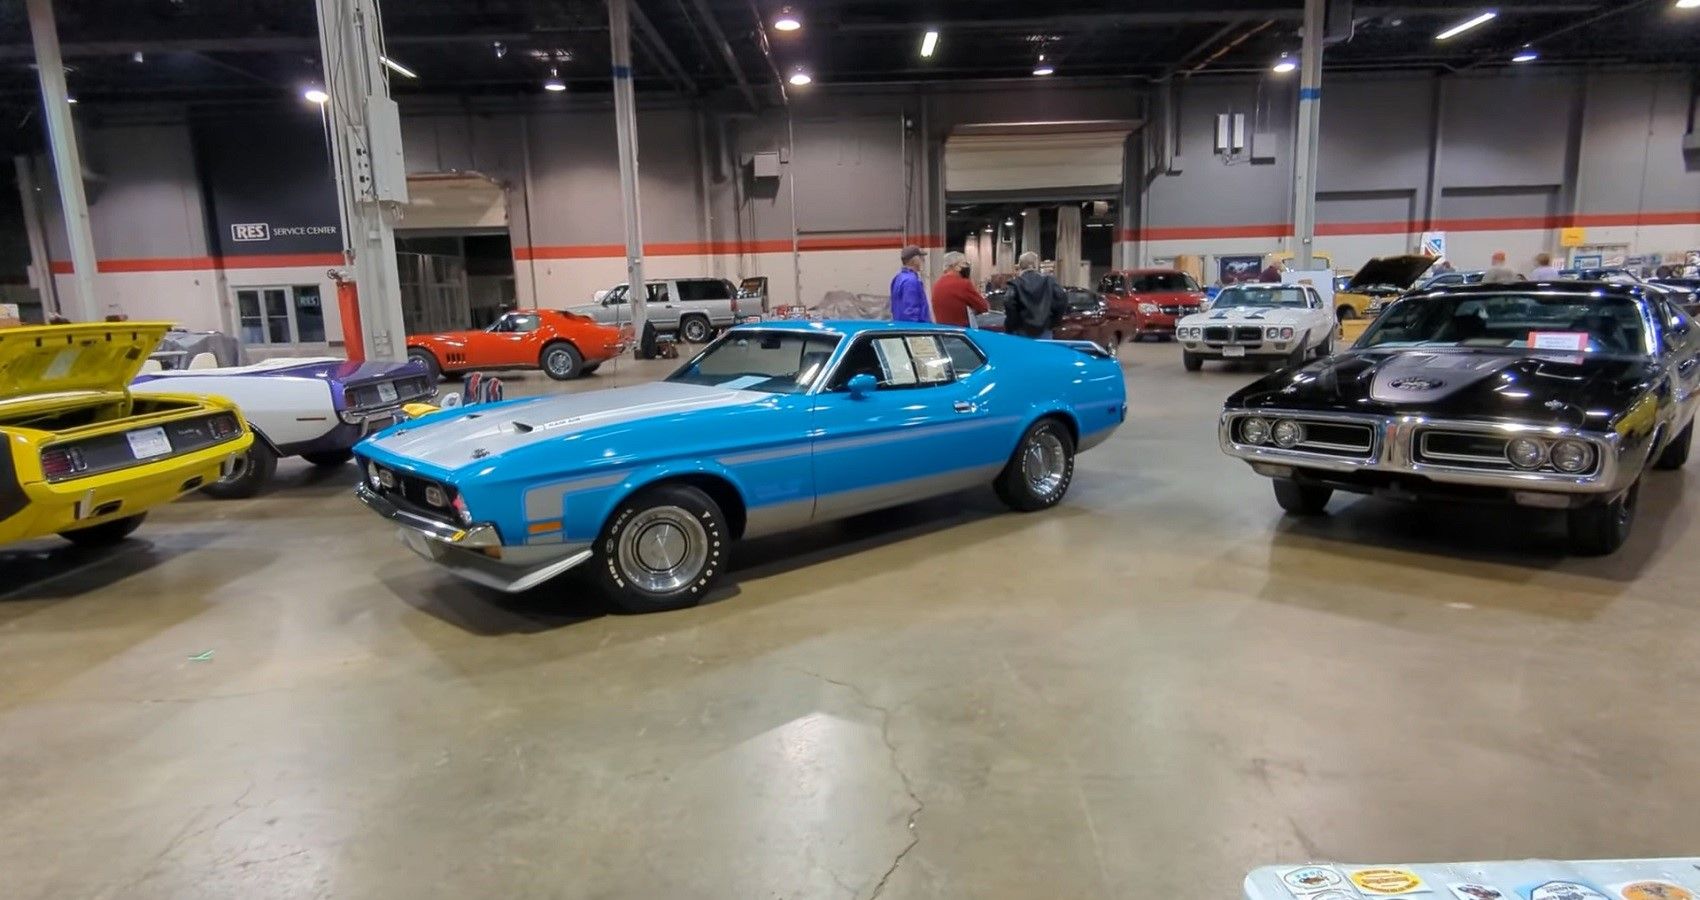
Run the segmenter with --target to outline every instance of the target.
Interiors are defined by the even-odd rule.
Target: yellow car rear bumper
[[[35,481],[20,485],[28,501],[13,515],[0,522],[0,543],[28,540],[139,514],[171,501],[219,478],[223,467],[247,451],[254,439],[251,432],[244,430],[234,438],[220,444],[123,469],[55,483]]]

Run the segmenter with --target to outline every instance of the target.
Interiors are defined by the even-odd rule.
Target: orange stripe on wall
[[[109,274],[155,272],[212,271],[222,269],[235,269],[318,266],[340,266],[345,262],[341,253],[311,253],[307,254],[248,255],[218,257],[150,258],[132,258],[102,259],[97,261],[97,272]],[[58,275],[74,274],[72,261],[56,260],[50,263],[51,272]]]
[[[732,255],[767,253],[789,253],[793,248],[792,241],[787,238],[743,241],[697,242],[666,242],[644,244],[645,257]],[[926,248],[943,248],[945,238],[935,235],[915,235],[906,237],[896,234],[803,237],[798,240],[797,249],[804,252],[842,250],[896,250],[910,243]],[[589,244],[585,245],[547,245],[515,247],[513,253],[515,260],[584,259],[620,259],[625,257],[625,246],[618,244]]]
[[[1426,226],[1420,221],[1335,222],[1318,224],[1315,232],[1320,236],[1334,236],[1419,233],[1426,230],[1467,232],[1472,231],[1547,230],[1569,227],[1628,227],[1700,224],[1700,211],[1672,211],[1663,212],[1583,214],[1560,216],[1504,217],[1438,219]],[[1120,229],[1117,234],[1117,241],[1152,240],[1182,240],[1285,237],[1293,235],[1292,225],[1287,224],[1181,227],[1153,227],[1141,232],[1137,229]]]

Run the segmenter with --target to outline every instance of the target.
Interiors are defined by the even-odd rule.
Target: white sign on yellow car
[[[1198,372],[1205,360],[1276,359],[1291,367],[1332,354],[1336,333],[1336,316],[1313,286],[1301,284],[1259,284],[1234,285],[1223,289],[1204,312],[1189,315],[1177,323],[1176,338],[1181,345],[1185,369]]]

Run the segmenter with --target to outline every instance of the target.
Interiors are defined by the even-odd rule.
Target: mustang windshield
[[[1535,294],[1505,293],[1413,298],[1395,303],[1373,324],[1360,343],[1361,347],[1447,346],[1549,350],[1614,354],[1643,354],[1649,351],[1639,302],[1622,296],[1598,297],[1585,293]]]
[[[728,388],[776,393],[801,393],[809,389],[825,368],[840,339],[836,336],[811,333],[751,330],[734,330],[692,362],[669,377],[668,381]]]
[[[1240,307],[1266,307],[1305,308],[1307,304],[1304,292],[1296,286],[1285,286],[1281,287],[1229,287],[1221,291],[1214,302],[1209,306],[1211,310]]]

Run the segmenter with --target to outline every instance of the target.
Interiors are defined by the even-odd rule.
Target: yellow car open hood
[[[9,328],[0,328],[0,399],[61,391],[124,391],[172,325],[166,322],[103,322]]]

